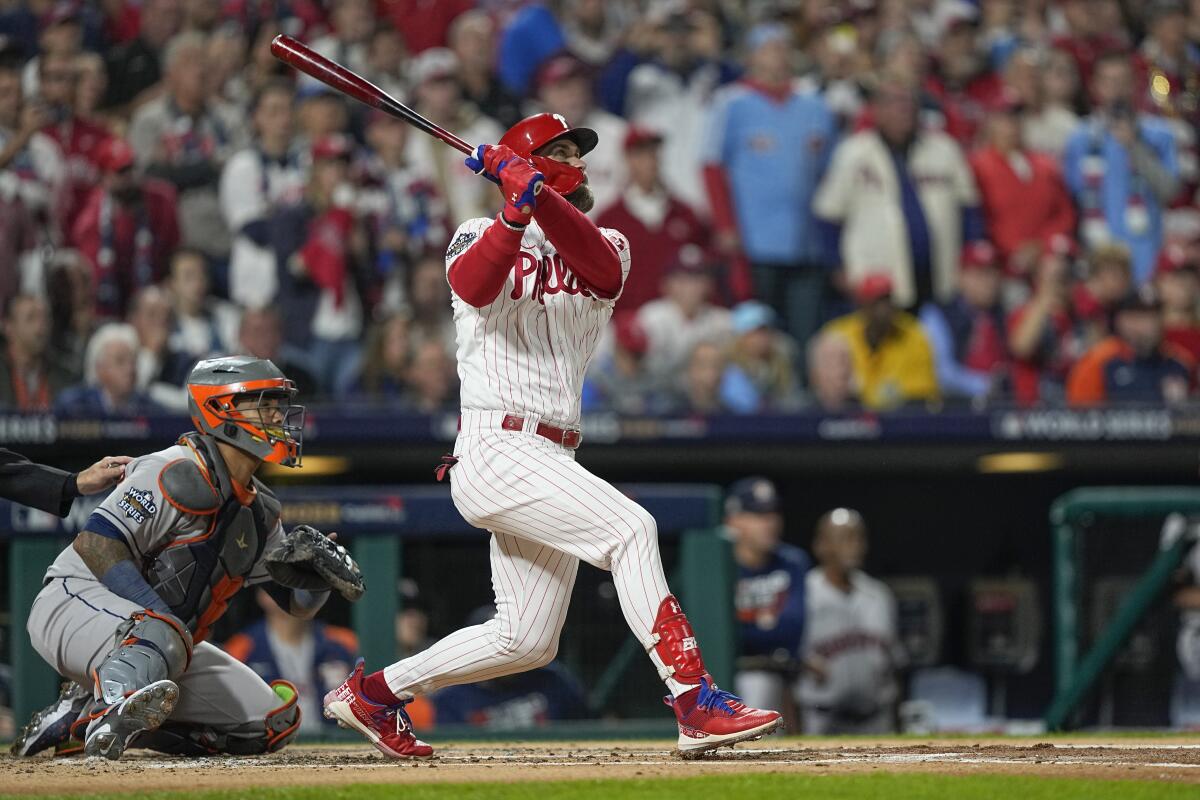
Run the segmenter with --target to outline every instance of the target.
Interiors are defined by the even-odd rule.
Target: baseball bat
[[[475,147],[411,109],[359,75],[339,64],[321,55],[307,45],[290,36],[279,34],[271,41],[271,52],[274,57],[340,92],[348,95],[367,105],[399,118],[467,155],[474,155]]]

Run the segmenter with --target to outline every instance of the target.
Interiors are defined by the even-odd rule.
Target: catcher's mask
[[[190,415],[197,430],[229,444],[263,461],[293,467],[300,466],[305,408],[293,402],[298,390],[271,361],[247,356],[228,356],[200,361],[190,373],[187,385]]]

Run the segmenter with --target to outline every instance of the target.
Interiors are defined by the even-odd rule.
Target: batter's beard
[[[565,198],[569,203],[585,214],[589,212],[594,206],[595,202],[593,194],[588,184],[582,184],[569,194]]]

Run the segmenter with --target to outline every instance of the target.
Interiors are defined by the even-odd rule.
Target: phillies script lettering
[[[509,299],[518,300],[525,296],[527,279],[531,278],[530,297],[545,305],[545,295],[554,295],[561,292],[571,295],[582,295],[589,298],[595,297],[589,290],[581,285],[575,275],[569,271],[558,254],[543,257],[539,260],[527,252],[520,252],[512,271],[513,287]]]

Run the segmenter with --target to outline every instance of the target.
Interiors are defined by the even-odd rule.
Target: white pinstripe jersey
[[[535,221],[524,230],[520,251],[501,291],[490,305],[476,309],[452,291],[462,410],[487,410],[536,414],[552,425],[571,427],[579,424],[582,387],[586,371],[616,301],[597,298],[582,286]],[[446,261],[447,269],[475,244],[495,219],[478,218],[463,223],[452,238]],[[631,267],[628,240],[616,230],[601,228],[601,232],[616,248],[621,258],[622,287]]]

